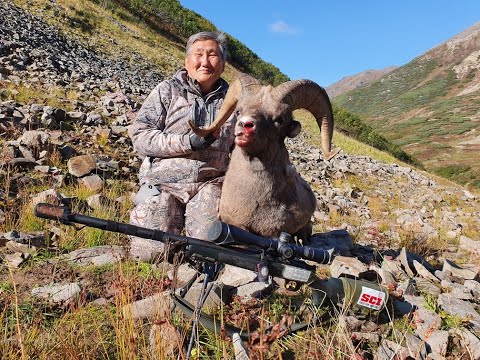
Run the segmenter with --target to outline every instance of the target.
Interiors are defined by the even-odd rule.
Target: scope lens
[[[223,242],[225,237],[225,234],[229,232],[223,230],[225,225],[220,221],[218,220],[214,222],[213,222],[209,229],[208,233],[207,235],[209,240],[218,243]]]

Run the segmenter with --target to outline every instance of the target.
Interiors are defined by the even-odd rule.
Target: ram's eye
[[[280,118],[276,118],[274,121],[275,126],[278,127],[282,126],[284,122],[284,120],[281,116]]]
[[[234,113],[235,116],[238,117],[240,116],[240,110],[235,110]]]

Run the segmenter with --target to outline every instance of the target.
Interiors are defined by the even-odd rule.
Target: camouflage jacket
[[[163,81],[156,86],[146,99],[138,113],[136,119],[129,130],[135,151],[145,157],[139,172],[140,185],[147,183],[157,185],[202,183],[223,177],[228,165],[230,151],[233,144],[235,119],[233,115],[222,127],[218,138],[207,150],[193,151],[190,145],[189,136],[192,132],[186,121],[193,119],[196,124],[203,126],[211,123],[223,102],[224,97],[229,86],[222,78],[218,82],[218,87],[210,93],[203,96],[198,85],[188,78],[186,70],[181,68],[172,79]]]

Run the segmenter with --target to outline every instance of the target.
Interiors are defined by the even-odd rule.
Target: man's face
[[[185,66],[190,77],[198,81],[199,84],[203,93],[207,93],[213,90],[213,86],[220,77],[224,69],[224,61],[223,61],[220,49],[216,41],[210,40],[197,40],[192,46],[189,52],[186,56],[185,62]]]

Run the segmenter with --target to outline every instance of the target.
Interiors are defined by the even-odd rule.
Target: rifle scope
[[[209,240],[221,245],[224,245],[233,243],[257,246],[262,249],[269,250],[279,253],[283,258],[288,259],[296,257],[306,260],[311,260],[323,264],[327,264],[331,262],[333,255],[333,250],[327,250],[320,248],[315,248],[307,246],[301,246],[278,239],[262,237],[249,232],[232,225],[219,221],[215,221],[210,227],[208,235]]]

